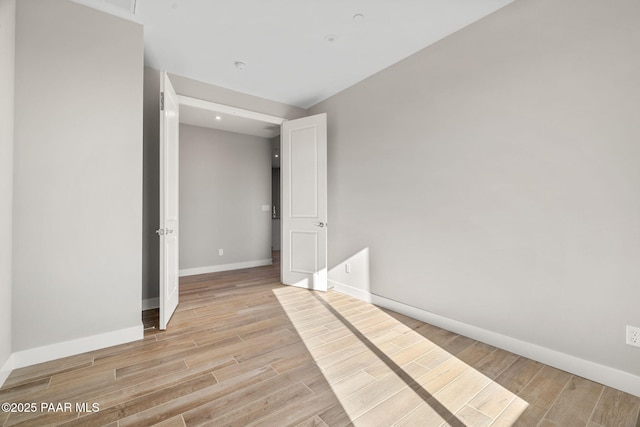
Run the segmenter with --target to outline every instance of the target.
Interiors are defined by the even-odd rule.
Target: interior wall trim
[[[182,277],[194,275],[225,271],[247,268],[257,267],[261,266],[272,265],[272,260],[270,257],[269,259],[257,260],[235,263],[217,265],[200,267],[194,268],[183,269],[179,270],[179,276]]]
[[[11,356],[12,365],[10,369],[16,369],[61,358],[75,355],[87,352],[130,342],[143,339],[143,326],[141,322],[139,326],[132,327],[95,335],[39,347],[15,352]]]
[[[13,354],[10,354],[8,358],[4,364],[0,367],[0,387],[2,387],[4,383],[10,374],[13,369]]]
[[[531,359],[545,364],[640,397],[640,377],[626,372],[531,343],[461,322],[418,308],[355,288],[336,281],[332,281],[335,290],[342,293],[430,324],[485,343]]]

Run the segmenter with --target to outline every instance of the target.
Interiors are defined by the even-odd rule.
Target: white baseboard
[[[5,362],[0,368],[0,387],[3,387],[2,386],[10,374],[13,369],[13,354],[10,354],[8,358]]]
[[[179,276],[181,277],[202,274],[225,271],[264,266],[272,264],[272,259],[270,257],[269,259],[257,260],[237,263],[200,267],[196,268],[183,269],[179,270]]]
[[[16,369],[61,358],[99,349],[143,339],[143,327],[141,323],[139,326],[132,327],[115,331],[44,346],[12,353],[12,369]]]
[[[159,298],[157,297],[155,298],[143,299],[142,302],[142,310],[148,310],[152,309],[159,308]]]
[[[335,290],[353,297],[439,327],[514,353],[545,364],[640,397],[640,377],[614,368],[586,360],[564,353],[487,330],[414,307],[346,285],[332,280]]]
[[[372,303],[373,299],[373,295],[368,292],[342,283],[334,280],[329,280],[329,285],[335,290],[342,293],[356,298],[369,303]]]

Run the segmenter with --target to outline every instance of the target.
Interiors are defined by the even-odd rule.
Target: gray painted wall
[[[272,219],[272,236],[271,240],[272,250],[281,251],[281,238],[282,224],[281,219]]]
[[[640,68],[640,2],[625,0],[604,3],[597,0],[520,0],[426,49],[311,108],[310,113],[329,113],[329,250],[331,267],[369,247],[371,293],[495,332],[639,375],[638,349],[624,344],[625,324],[640,325],[640,125],[640,86],[637,79]],[[363,282],[346,284],[361,287]]]
[[[12,306],[12,200],[13,166],[13,147],[14,135],[13,130],[14,108],[15,37],[15,12],[16,4],[15,0],[0,0],[0,94],[0,158],[0,237],[0,295],[0,371],[12,352],[12,324],[11,320]],[[0,386],[4,380],[3,372],[0,372]]]
[[[271,145],[269,139],[186,125],[180,125],[180,270],[271,259],[271,210],[263,211],[262,205],[271,206]],[[220,248],[224,250],[224,256],[217,255]]]
[[[141,326],[142,170],[143,32],[141,26],[67,1],[22,0],[17,4],[14,175],[13,350],[18,351],[93,335]]]
[[[144,125],[143,136],[144,140],[143,157],[143,194],[142,281],[143,285],[142,292],[143,301],[159,297],[159,237],[155,232],[159,227],[159,194],[160,190],[159,177],[159,155],[160,105],[159,101],[160,83],[160,73],[156,70],[145,67],[144,72]]]

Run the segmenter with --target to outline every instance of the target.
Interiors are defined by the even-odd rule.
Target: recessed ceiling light
[[[216,115],[215,118],[217,120],[221,120],[222,117],[218,115]]]
[[[324,37],[324,41],[331,43],[335,42],[338,36],[334,34],[329,34]]]
[[[362,20],[364,19],[364,15],[360,13],[353,15],[352,19],[355,20]]]
[[[235,61],[234,64],[237,69],[241,70],[245,69],[245,68],[247,64],[245,62],[241,61]]]
[[[275,154],[274,157],[277,158],[280,156],[277,154]]]

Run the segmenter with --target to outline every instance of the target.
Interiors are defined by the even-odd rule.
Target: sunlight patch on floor
[[[410,426],[436,426],[440,425],[463,426],[511,426],[528,406],[527,402],[457,358],[410,327],[422,323],[408,318],[406,324],[372,305],[333,291],[325,293],[313,292],[298,288],[286,287],[273,290],[284,310],[352,422],[357,426],[385,425]]]

